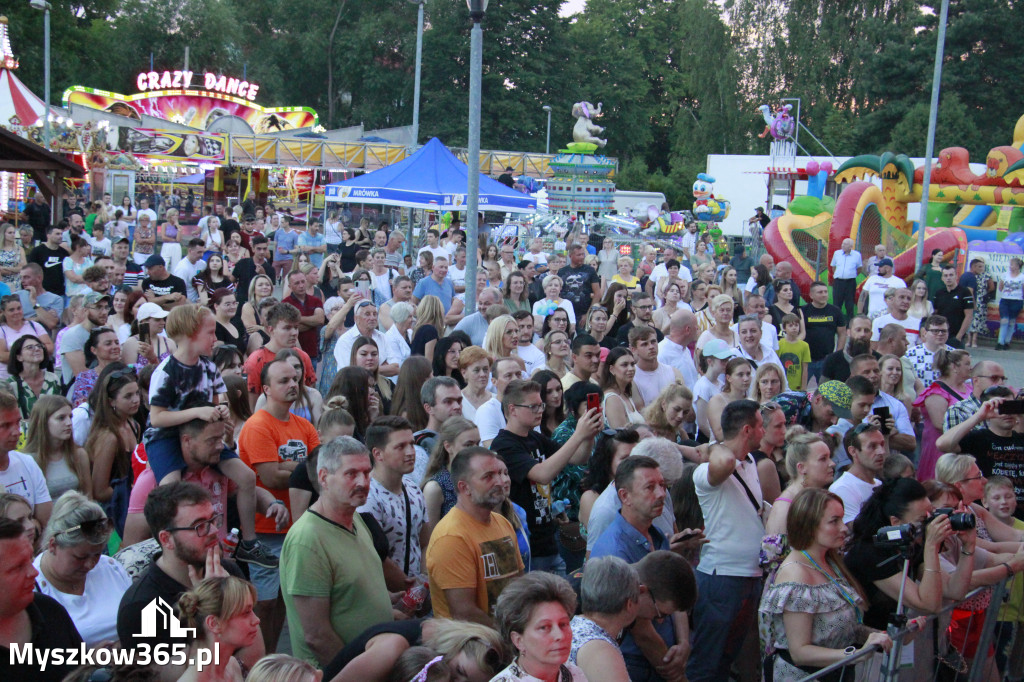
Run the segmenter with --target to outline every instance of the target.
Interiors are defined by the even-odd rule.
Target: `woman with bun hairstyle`
[[[207,578],[191,590],[181,595],[178,600],[177,611],[184,627],[194,629],[195,637],[190,641],[188,660],[197,660],[199,648],[220,652],[213,663],[209,663],[201,670],[193,663],[180,678],[178,682],[221,681],[241,682],[245,678],[242,668],[234,655],[236,651],[251,646],[258,641],[262,642],[259,617],[254,614],[253,607],[257,599],[256,589],[252,584],[233,576]]]

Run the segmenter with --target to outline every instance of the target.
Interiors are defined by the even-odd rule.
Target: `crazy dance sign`
[[[199,81],[193,86],[195,72],[186,70],[177,70],[160,72],[152,71],[139,73],[136,79],[137,89],[141,92],[171,89],[187,89],[193,87],[200,87]],[[217,74],[205,71],[201,83],[201,87],[207,90],[240,97],[250,101],[254,100],[260,86],[245,80]]]

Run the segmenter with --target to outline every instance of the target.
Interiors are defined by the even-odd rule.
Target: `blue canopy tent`
[[[456,157],[435,137],[416,152],[400,162],[348,180],[330,184],[325,187],[325,201],[330,202],[361,203],[439,210],[467,210],[468,167]],[[533,197],[511,189],[491,178],[481,175],[479,193],[479,210],[486,211],[525,213],[536,213],[536,201]]]

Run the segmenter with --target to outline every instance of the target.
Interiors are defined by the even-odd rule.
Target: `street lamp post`
[[[45,0],[30,0],[30,6],[34,9],[44,11],[44,101],[45,107],[43,119],[44,127],[43,131],[44,147],[49,151],[50,143],[50,83],[51,79],[50,68],[50,14],[51,4]]]
[[[927,215],[929,199],[929,189],[932,172],[932,156],[934,152],[934,140],[936,131],[942,70],[942,64],[944,57],[944,47],[948,13],[949,0],[942,0],[937,35],[937,39],[930,106],[923,179],[922,183],[921,206],[917,247],[917,260],[919,265],[925,264],[925,231],[927,224]]]
[[[482,71],[482,29],[481,24],[488,5],[488,0],[467,0],[472,23],[471,40],[469,102],[467,215],[467,243],[466,288],[465,302],[467,313],[476,312],[476,287],[477,255],[479,227],[478,219],[480,164],[481,91]]]
[[[418,5],[417,22],[417,32],[415,65],[414,88],[413,116],[412,129],[412,146],[415,147],[418,143],[420,104],[421,71],[422,53],[422,47],[424,24],[424,8],[427,0],[409,0]]]
[[[546,154],[550,154],[550,143],[551,121],[552,107],[549,105],[545,105],[541,108],[547,112],[547,125],[546,148]]]

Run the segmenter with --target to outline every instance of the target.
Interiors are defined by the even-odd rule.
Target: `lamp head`
[[[549,113],[552,111],[552,107],[549,105],[545,105],[541,108],[546,112],[550,112]]]
[[[44,11],[51,9],[51,4],[46,0],[30,0],[29,5],[34,9]]]
[[[487,9],[488,4],[488,0],[467,0],[467,5],[470,12],[470,18],[475,23],[481,22]]]

